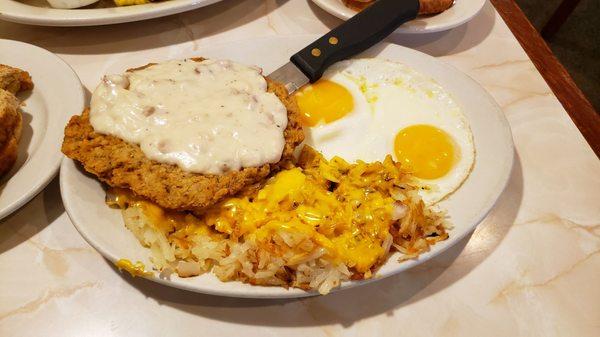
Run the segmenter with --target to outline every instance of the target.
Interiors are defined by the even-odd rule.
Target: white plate
[[[0,220],[23,205],[41,191],[54,176],[60,164],[62,155],[60,151],[65,123],[72,114],[82,110],[84,105],[84,92],[78,77],[74,72],[65,62],[55,55],[41,48],[27,44],[10,40],[0,40],[0,64],[12,66],[28,71],[32,77],[34,88],[31,92],[25,92],[18,95],[26,104],[21,108],[23,115],[23,128],[18,157],[16,164],[9,173],[0,179]]]
[[[425,33],[443,31],[456,27],[468,21],[476,15],[482,9],[485,4],[486,0],[455,0],[454,6],[445,11],[436,15],[424,16],[419,16],[415,19],[400,26],[396,31],[403,33]],[[347,8],[341,0],[311,0],[317,5],[329,13],[341,19],[346,20],[354,16],[357,12],[351,9]]]
[[[0,19],[3,20],[27,24],[49,26],[86,26],[103,25],[137,21],[165,16],[191,10],[223,0],[171,0],[141,5],[118,7],[75,9],[52,9],[45,0],[27,0],[23,1],[7,0],[0,0],[1,8]]]
[[[494,204],[506,185],[511,171],[513,159],[513,144],[509,126],[501,110],[491,97],[473,80],[456,69],[420,52],[393,44],[381,44],[362,55],[388,59],[402,62],[435,79],[450,92],[463,107],[473,132],[477,154],[475,166],[470,176],[459,190],[441,204],[442,208],[447,209],[454,227],[450,232],[450,239],[433,246],[432,250],[413,261],[398,263],[395,255],[377,272],[380,277],[392,275],[412,267],[444,251],[472,231],[485,216]],[[113,262],[121,258],[127,258],[133,261],[141,261],[150,267],[149,253],[124,226],[120,211],[108,208],[104,203],[105,193],[100,183],[92,177],[83,173],[72,160],[66,159],[62,163],[60,181],[63,200],[66,210],[75,226],[87,241],[108,259]],[[318,36],[274,37],[244,41],[201,49],[195,55],[178,55],[178,57],[202,56],[213,58],[224,58],[246,63],[260,65],[267,73],[282,65],[295,52],[315,40]],[[282,288],[252,286],[236,282],[221,282],[211,274],[190,278],[174,277],[170,280],[159,279],[156,274],[149,279],[174,287],[211,294],[242,297],[269,298],[300,297],[314,294],[295,289],[286,290]],[[110,72],[121,72],[125,69],[163,59],[168,55],[150,55],[132,59],[122,60],[110,66]],[[370,281],[343,283],[342,288],[352,287]]]

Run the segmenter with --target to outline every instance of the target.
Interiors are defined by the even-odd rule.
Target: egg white
[[[335,121],[326,124],[322,123],[314,127],[309,128],[305,128],[306,143],[317,149],[327,158],[338,156],[350,161],[354,161],[361,158],[357,154],[354,145],[356,141],[357,131],[365,126],[373,124],[374,114],[364,95],[357,84],[343,74],[338,72],[327,72],[322,78],[336,83],[342,86],[348,90],[353,98],[354,109],[345,116]]]
[[[394,138],[400,130],[411,125],[424,124],[434,126],[446,132],[452,137],[458,154],[454,165],[449,173],[442,177],[434,180],[417,179],[424,188],[419,192],[426,204],[433,204],[443,199],[457,189],[469,175],[475,162],[475,148],[469,124],[462,112],[459,104],[436,82],[403,64],[379,59],[355,59],[337,63],[326,72],[324,77],[345,87],[352,94],[355,104],[355,110],[343,118],[332,123],[310,128],[307,133],[307,143],[323,153],[325,157],[330,158],[337,155],[348,161],[379,161],[384,159],[386,155],[394,153]]]
[[[65,9],[71,9],[83,7],[97,2],[100,0],[48,0],[49,5],[54,8]]]

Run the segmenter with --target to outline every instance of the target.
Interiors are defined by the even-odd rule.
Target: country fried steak
[[[289,97],[284,86],[271,81],[267,77],[268,91],[274,93],[286,107],[288,114],[288,123],[284,132],[285,146],[280,161],[274,164],[266,164],[259,167],[247,167],[237,171],[231,171],[218,175],[203,174],[187,172],[175,165],[158,162],[147,158],[138,145],[129,143],[120,138],[95,132],[89,120],[89,109],[84,110],[80,116],[73,116],[66,127],[62,151],[67,156],[81,163],[85,170],[94,175],[103,182],[113,187],[128,188],[136,194],[152,201],[165,209],[198,211],[240,191],[245,187],[261,181],[271,173],[291,162],[294,150],[305,138],[298,117],[298,109],[294,99]],[[202,61],[199,57],[194,61]],[[141,68],[129,70],[134,71]]]

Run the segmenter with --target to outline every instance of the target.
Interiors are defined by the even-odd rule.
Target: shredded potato
[[[123,209],[126,226],[153,252],[153,262],[158,270],[171,269],[183,277],[196,275],[212,270],[224,281],[239,280],[253,284],[291,286],[318,290],[324,294],[344,280],[367,278],[387,259],[392,249],[399,250],[406,257],[412,258],[429,249],[430,245],[447,237],[443,215],[427,209],[418,196],[418,187],[409,175],[389,156],[382,162],[366,163],[361,161],[351,164],[338,157],[328,161],[310,147],[305,147],[296,166],[278,173],[265,182],[263,186],[255,187],[237,197],[226,199],[197,216],[186,213],[167,211],[124,190],[112,190],[108,196],[109,204]]]

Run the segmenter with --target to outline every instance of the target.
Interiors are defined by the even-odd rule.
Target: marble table
[[[216,297],[180,291],[120,273],[85,242],[70,223],[61,202],[57,178],[31,202],[0,223],[0,336],[211,336],[215,335],[249,336],[600,336],[600,162],[494,8],[489,3],[472,22],[447,32],[425,35],[392,35],[388,41],[408,46],[432,55],[464,71],[486,88],[502,107],[513,129],[517,155],[509,185],[494,209],[473,234],[446,253],[405,273],[364,286],[326,296],[295,300],[252,300]],[[340,22],[306,0],[228,0],[209,7],[156,20],[112,26],[80,28],[52,28],[0,23],[0,37],[36,44],[61,56],[74,68],[88,90],[92,90],[109,61],[149,51],[168,54],[179,48],[191,48],[261,36],[325,33]]]

